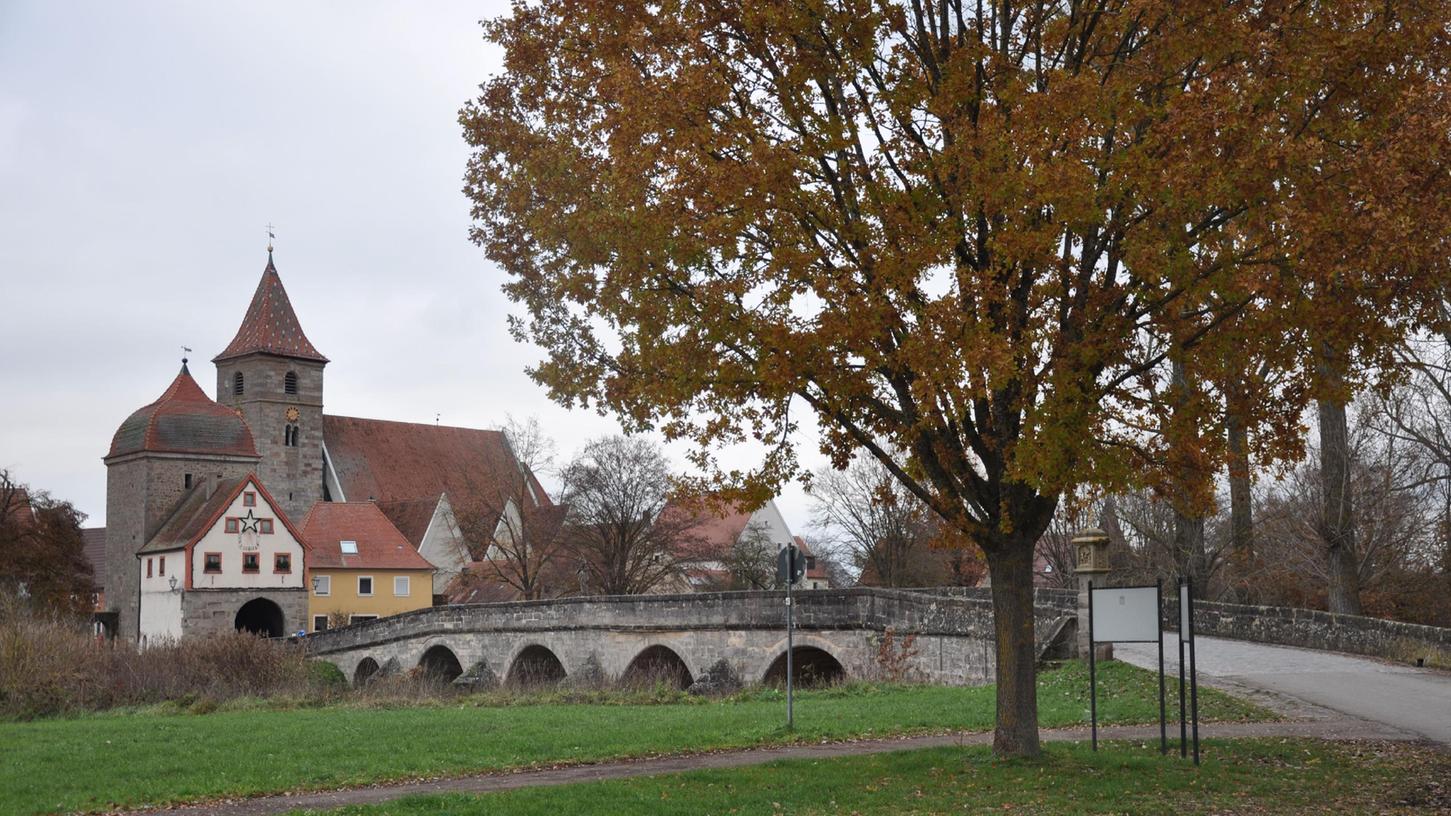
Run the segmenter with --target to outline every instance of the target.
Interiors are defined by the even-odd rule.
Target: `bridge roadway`
[[[1200,636],[1197,664],[1201,682],[1236,692],[1267,693],[1270,706],[1284,709],[1287,702],[1293,714],[1306,703],[1371,722],[1379,723],[1446,744],[1451,744],[1451,672],[1393,663],[1377,659],[1299,648]],[[1115,644],[1114,656],[1134,665],[1157,671],[1157,650],[1150,644]],[[1177,677],[1178,634],[1170,632],[1164,634],[1165,671]]]
[[[635,677],[669,680],[681,686],[768,682],[785,677],[785,592],[733,592],[668,595],[570,598],[544,601],[434,607],[310,635],[303,640],[311,655],[334,663],[357,684],[377,674],[424,669],[463,685],[486,686],[499,682],[570,679],[585,682]],[[908,676],[934,683],[969,684],[989,681],[995,670],[991,607],[986,591],[961,591],[952,596],[922,591],[855,588],[795,592],[795,662],[799,677],[870,679],[883,676],[882,641],[887,631],[916,635],[909,650],[898,636],[896,653]],[[1042,653],[1070,648],[1074,625],[1072,593],[1040,592],[1034,625]]]

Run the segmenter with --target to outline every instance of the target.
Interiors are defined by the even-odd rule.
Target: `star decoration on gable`
[[[259,532],[260,519],[256,517],[253,509],[248,509],[247,514],[240,518],[240,532],[251,532],[255,533]]]

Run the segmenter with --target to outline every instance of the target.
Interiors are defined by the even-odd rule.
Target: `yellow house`
[[[313,632],[431,606],[433,567],[373,502],[317,502],[309,512],[302,525],[302,535],[308,547],[307,565],[309,596],[309,631]]]

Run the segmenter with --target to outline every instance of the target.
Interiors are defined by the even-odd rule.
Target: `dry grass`
[[[313,698],[335,694],[340,677],[311,665],[299,647],[240,633],[152,644],[143,650],[127,643],[109,643],[96,639],[84,622],[32,613],[15,602],[0,601],[0,718],[17,719],[172,701],[207,709],[232,698],[286,696]]]

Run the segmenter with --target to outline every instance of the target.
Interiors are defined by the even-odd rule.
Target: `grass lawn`
[[[0,724],[0,814],[87,810],[305,789],[327,789],[409,778],[789,742],[953,730],[987,730],[993,726],[994,688],[849,686],[797,695],[795,733],[784,731],[784,695],[761,690],[725,700],[656,705],[487,705],[495,697],[461,698],[442,704],[383,709],[348,706],[275,710],[265,706],[206,714],[118,713]],[[1115,661],[1101,668],[1099,716],[1104,723],[1147,723],[1158,718],[1155,676]],[[1040,722],[1046,727],[1086,723],[1088,711],[1086,670],[1078,664],[1040,675]],[[1206,720],[1267,718],[1266,712],[1222,694],[1201,689],[1201,713]]]
[[[899,814],[1004,812],[1015,814],[1113,813],[1118,814],[1259,814],[1437,812],[1451,806],[1451,754],[1407,746],[1338,744],[1308,740],[1207,741],[1201,769],[1176,757],[1160,758],[1156,745],[1105,743],[1096,755],[1085,745],[1051,744],[1040,761],[995,761],[986,747],[934,749],[815,761],[786,761],[753,767],[518,790],[487,795],[413,797],[382,805],[328,811],[329,816],[435,816],[531,816],[637,813],[666,814]]]

